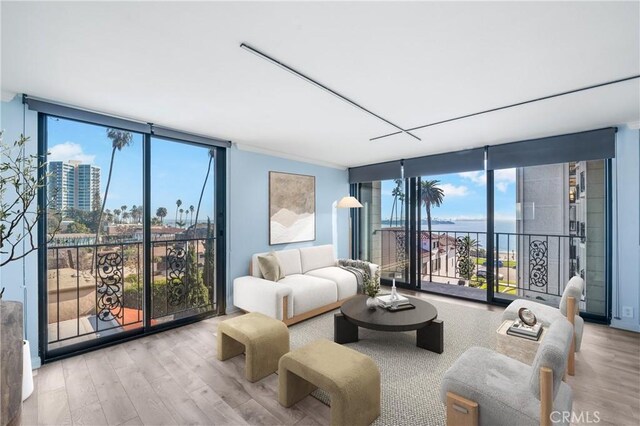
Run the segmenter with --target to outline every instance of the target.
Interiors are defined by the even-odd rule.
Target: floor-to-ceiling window
[[[501,299],[527,298],[557,307],[567,282],[571,277],[578,275],[585,280],[585,291],[579,304],[581,311],[597,317],[604,317],[607,312],[606,260],[607,242],[606,160],[576,161],[494,170],[495,210],[495,297]],[[513,218],[514,229],[508,232],[500,232],[501,221],[504,216]],[[501,182],[507,176],[515,185],[515,191],[506,195]]]
[[[418,277],[420,289],[429,291],[481,300],[486,300],[486,245],[487,237],[486,180],[484,171],[466,172],[420,176],[419,183],[418,207],[419,211],[419,252]]]
[[[224,298],[225,147],[207,144],[204,137],[179,138],[180,133],[159,129],[157,137],[151,125],[139,131],[40,112],[39,117],[39,143],[41,160],[46,161],[47,186],[41,190],[40,207],[48,212],[40,224],[44,236],[40,248],[40,293],[44,302],[41,306],[41,355],[46,360],[136,335],[213,315],[221,308],[219,300]]]
[[[557,307],[568,280],[577,274],[585,280],[585,290],[580,302],[581,315],[606,322],[609,318],[610,270],[610,158],[615,157],[614,128],[598,130],[399,161],[359,167],[350,170],[351,192],[363,201],[364,208],[354,214],[356,220],[354,249],[363,258],[382,265],[382,278],[395,278],[415,289],[484,301],[506,303],[516,298],[527,298]]]

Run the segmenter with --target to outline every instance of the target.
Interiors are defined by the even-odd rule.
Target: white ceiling
[[[603,127],[640,120],[640,82],[635,80],[416,131],[422,142],[403,134],[372,142],[368,139],[396,130],[238,47],[243,41],[294,67],[405,128],[616,79],[640,74],[640,11],[638,2],[534,3],[367,3],[181,3],[13,3],[2,1],[2,91],[22,93],[197,133],[230,139],[242,146],[335,165],[350,166]]]

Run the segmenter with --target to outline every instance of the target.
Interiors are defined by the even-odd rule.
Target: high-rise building
[[[95,209],[99,209],[100,201],[100,179],[101,171],[99,167],[71,160],[66,162],[60,161],[53,161],[49,163],[49,171],[52,175],[49,181],[49,192],[54,195],[53,200],[54,208],[59,211],[64,211],[71,208],[74,208],[85,211],[91,211]]]

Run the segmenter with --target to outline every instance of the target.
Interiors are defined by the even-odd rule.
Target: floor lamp
[[[362,208],[363,206],[355,197],[351,196],[344,196],[337,204],[337,208],[347,209],[356,208]],[[349,221],[349,243],[348,241],[349,249],[349,258],[352,258],[352,221],[350,216]]]

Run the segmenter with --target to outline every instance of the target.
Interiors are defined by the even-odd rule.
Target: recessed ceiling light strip
[[[555,94],[538,98],[504,106],[469,114],[423,125],[407,129],[404,131],[408,132],[450,122],[467,118],[479,115],[497,111],[515,107],[527,104],[549,99],[575,93],[600,87],[619,83],[640,78],[640,75],[635,75],[633,76],[607,82],[589,86],[576,89]],[[399,134],[402,132],[395,132],[376,137],[369,139],[373,141]]]
[[[418,140],[422,140],[420,138],[401,127],[366,108],[317,81],[309,77],[289,66],[248,45],[245,43],[241,43],[240,47],[277,66],[311,84],[331,94],[349,104],[363,111],[388,124],[399,130],[393,134],[404,133]]]

